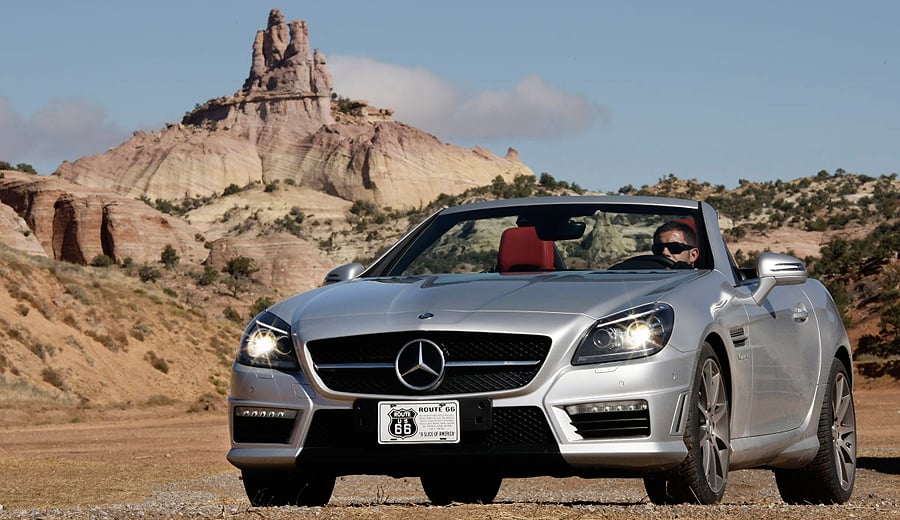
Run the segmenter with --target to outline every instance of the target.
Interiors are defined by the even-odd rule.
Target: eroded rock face
[[[251,275],[254,279],[260,281],[263,285],[288,291],[282,296],[287,296],[293,293],[312,289],[320,285],[326,273],[335,266],[333,260],[324,257],[316,245],[288,234],[284,233],[265,237],[252,237],[228,238],[214,241],[206,263],[221,271],[231,258],[244,257],[253,259],[253,265],[260,270]]]
[[[151,134],[138,132],[128,141],[106,153],[61,164],[57,172],[64,178],[86,186],[110,189],[124,196],[171,200],[220,194],[231,184],[265,183],[290,179],[350,201],[367,200],[399,209],[434,200],[441,193],[456,194],[474,186],[488,185],[498,175],[510,183],[516,175],[534,175],[513,150],[503,159],[482,148],[466,149],[441,142],[430,134],[392,120],[390,109],[376,109],[361,101],[355,115],[342,114],[332,102],[333,84],[325,55],[318,50],[310,51],[308,26],[302,20],[286,24],[281,12],[271,11],[266,29],[256,32],[250,72],[241,90],[232,95],[214,99],[184,117],[182,123]]]
[[[28,226],[24,219],[15,212],[10,206],[0,203],[0,243],[6,246],[26,253],[32,255],[48,257],[48,256],[34,234]]]
[[[137,200],[129,199],[105,190],[89,189],[58,178],[8,172],[0,182],[0,202],[14,211],[27,225],[46,257],[81,264],[90,263],[97,255],[105,255],[118,262],[130,258],[137,263],[157,263],[165,246],[170,244],[186,262],[198,263],[204,261],[208,253],[204,246],[195,239],[196,233],[189,225],[177,218],[165,215]]]

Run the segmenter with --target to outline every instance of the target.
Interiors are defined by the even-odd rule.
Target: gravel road
[[[650,504],[639,479],[565,479],[541,478],[504,480],[495,504],[431,506],[417,480],[366,476],[340,477],[331,502],[324,508],[254,508],[246,501],[239,473],[223,459],[229,442],[221,411],[198,414],[123,411],[113,415],[76,417],[62,423],[60,417],[48,419],[45,424],[14,424],[0,427],[0,519],[131,519],[198,518],[221,519],[346,518],[357,519],[420,518],[443,519],[459,518],[490,519],[608,518],[625,519],[727,518],[743,520],[831,518],[855,518],[900,519],[900,399],[900,387],[856,390],[860,452],[856,486],[850,503],[834,506],[789,506],[780,501],[772,473],[763,469],[732,472],[723,503],[713,506],[657,506]]]

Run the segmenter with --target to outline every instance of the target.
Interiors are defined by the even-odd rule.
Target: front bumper
[[[238,468],[326,468],[335,474],[382,474],[396,476],[416,476],[443,468],[493,468],[503,476],[631,476],[666,470],[681,462],[687,453],[683,438],[688,412],[689,395],[695,362],[694,354],[668,348],[652,357],[620,363],[582,367],[563,366],[553,377],[535,381],[515,395],[477,396],[491,401],[493,421],[489,431],[462,431],[459,444],[394,446],[378,445],[376,434],[359,427],[359,410],[354,410],[354,401],[330,400],[317,395],[300,373],[293,374],[235,364],[229,406],[232,446],[227,459]],[[646,409],[634,414],[648,425],[636,434],[618,435],[615,430],[604,431],[605,426],[585,428],[585,421],[573,421],[573,406],[600,404],[646,402]],[[289,428],[284,429],[280,442],[271,442],[272,436],[255,438],[253,432],[267,431],[265,410],[288,410],[297,412]],[[600,424],[615,424],[621,416],[599,414]],[[241,417],[238,411],[246,415],[256,410],[256,417]],[[471,396],[451,396],[463,400]]]

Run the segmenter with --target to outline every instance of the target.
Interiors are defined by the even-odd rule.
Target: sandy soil
[[[900,518],[900,385],[893,381],[887,384],[863,383],[855,391],[858,419],[859,467],[854,497],[843,506],[787,506],[780,501],[771,472],[762,470],[732,472],[724,502],[716,506],[651,506],[639,480],[616,479],[596,480],[539,478],[505,480],[495,504],[434,507],[429,504],[417,479],[393,479],[385,477],[346,477],[339,479],[331,503],[325,508],[250,508],[243,493],[238,471],[227,463],[228,433],[223,409],[191,414],[176,406],[142,411],[127,410],[81,411],[75,416],[50,410],[39,411],[26,422],[22,409],[9,414],[17,422],[0,427],[0,518],[159,518],[189,516],[215,518],[392,518],[403,515],[412,518],[691,518]]]

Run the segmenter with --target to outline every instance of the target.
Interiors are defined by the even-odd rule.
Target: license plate
[[[378,443],[386,444],[459,443],[459,401],[435,401],[429,402],[405,401],[403,402],[378,402]]]

